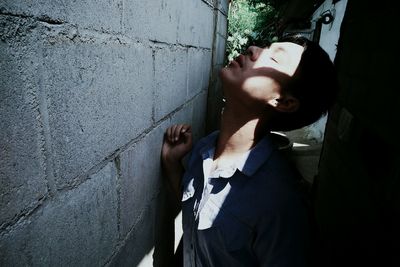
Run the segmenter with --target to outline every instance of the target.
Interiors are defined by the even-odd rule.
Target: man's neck
[[[257,143],[265,134],[265,118],[263,118],[249,114],[245,112],[241,112],[233,108],[226,107],[222,114],[220,132],[217,143],[214,159],[235,157],[248,151],[257,144]]]

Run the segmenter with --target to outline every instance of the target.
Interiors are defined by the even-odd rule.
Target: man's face
[[[222,69],[220,73],[224,88],[224,92],[227,99],[234,97],[243,101],[250,101],[254,103],[252,100],[260,101],[265,104],[280,97],[282,87],[288,82],[295,72],[299,64],[304,49],[302,46],[288,42],[274,43],[268,48],[263,48],[251,46],[244,55],[241,55],[231,62],[226,68]]]

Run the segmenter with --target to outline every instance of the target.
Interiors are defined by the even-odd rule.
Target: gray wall
[[[196,139],[204,133],[209,82],[213,80],[210,92],[216,92],[216,74],[223,61],[226,31],[227,0],[103,0],[61,1],[57,0],[17,1],[5,0],[0,3],[0,130],[0,266],[132,266],[154,262],[155,266],[168,265],[173,251],[173,219],[169,214],[168,200],[160,170],[159,156],[163,133],[168,125],[178,122],[192,123]]]

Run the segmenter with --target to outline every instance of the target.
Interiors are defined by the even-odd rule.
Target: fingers
[[[185,138],[184,142],[187,144],[191,145],[192,143],[192,136],[191,129],[190,129],[185,132],[183,134]]]
[[[191,139],[191,126],[187,124],[177,124],[169,127],[166,131],[166,138],[170,143],[174,143],[180,141],[181,135],[182,137],[185,134],[185,138],[187,135],[184,133],[189,133],[190,133],[190,137]]]
[[[168,128],[166,132],[166,138],[171,144],[173,141],[172,134],[172,130],[173,126],[172,126],[168,127]]]

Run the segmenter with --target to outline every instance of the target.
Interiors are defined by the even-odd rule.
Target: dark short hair
[[[289,131],[303,127],[313,123],[326,113],[333,103],[336,97],[338,86],[337,78],[335,68],[327,53],[316,43],[298,35],[290,35],[281,39],[280,42],[290,42],[295,43],[304,47],[304,51],[301,58],[299,65],[294,74],[289,84],[282,88],[283,92],[287,92],[298,99],[300,103],[298,110],[291,113],[286,113],[280,112],[278,116],[271,122],[271,130],[280,131]]]

